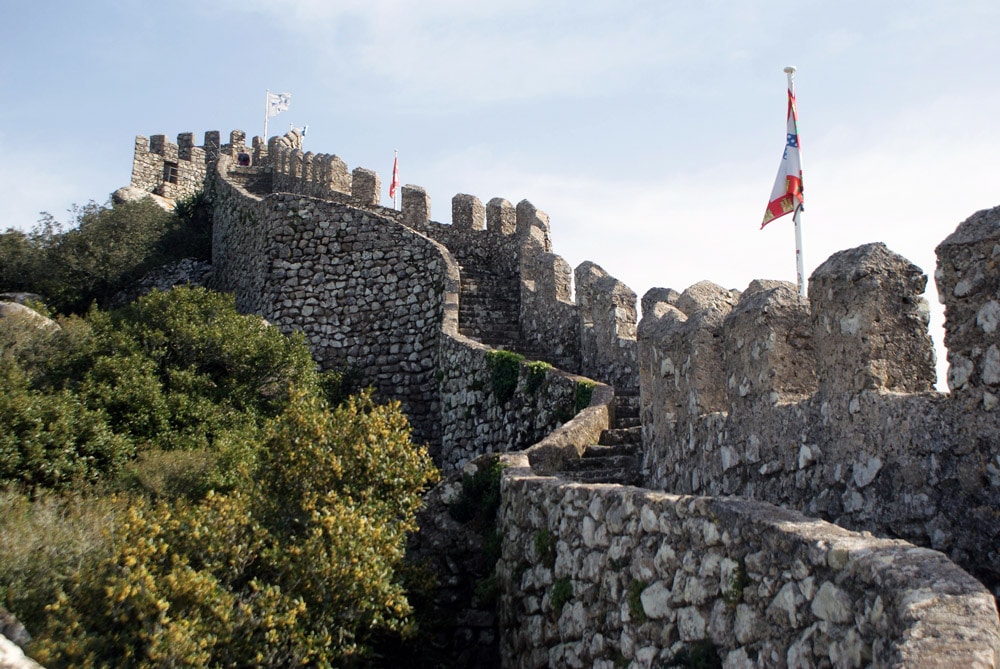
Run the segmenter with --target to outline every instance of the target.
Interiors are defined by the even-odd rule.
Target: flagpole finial
[[[794,66],[786,66],[783,70],[785,73],[790,75],[795,73],[796,71],[796,67]]]

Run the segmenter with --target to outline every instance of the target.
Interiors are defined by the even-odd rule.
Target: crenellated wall
[[[944,552],[991,587],[1000,586],[1000,523],[1000,426],[993,399],[1000,377],[991,376],[989,359],[997,344],[990,303],[997,298],[999,272],[988,278],[985,271],[1000,238],[1000,209],[976,215],[940,246],[939,286],[946,309],[949,355],[955,392],[948,396],[933,391],[934,355],[927,329],[928,307],[922,296],[927,277],[910,262],[876,243],[837,253],[816,269],[810,279],[808,303],[800,299],[790,284],[755,282],[740,296],[714,288],[708,300],[704,283],[694,286],[671,303],[656,301],[639,326],[646,480],[650,488],[708,495],[735,495],[789,507],[848,527],[906,539]],[[955,364],[972,372],[954,372]],[[695,292],[704,298],[687,300]]]
[[[601,267],[589,261],[585,261],[575,270],[576,298],[580,317],[581,353],[582,373],[614,386],[620,392],[633,393],[639,391],[636,332],[636,294],[628,286],[607,274]]]
[[[564,374],[542,368],[532,373],[522,364],[519,383],[512,396],[497,399],[488,348],[459,334],[457,315],[461,267],[448,248],[416,230],[427,232],[457,251],[463,264],[511,274],[517,253],[517,236],[490,229],[412,220],[413,228],[344,203],[282,192],[261,197],[244,189],[228,155],[219,158],[219,178],[215,186],[215,216],[213,228],[213,287],[233,293],[239,310],[258,313],[286,331],[300,331],[323,368],[354,369],[385,398],[398,398],[415,428],[417,440],[429,442],[437,463],[449,473],[480,454],[520,449],[534,443],[573,416],[577,381]]]
[[[573,271],[553,250],[548,216],[529,203],[456,195],[450,225],[432,221],[430,196],[419,186],[403,186],[401,211],[379,207],[379,175],[326,154],[303,153],[297,132],[246,148],[245,134],[235,130],[225,146],[212,131],[200,150],[187,135],[175,145],[138,138],[132,184],[150,191],[173,187],[162,180],[166,162],[190,160],[190,179],[201,173],[214,204],[213,286],[234,293],[239,309],[259,313],[286,331],[300,331],[323,366],[353,367],[385,398],[397,398],[450,480],[431,495],[440,514],[458,485],[461,468],[484,453],[503,453],[501,532],[504,552],[497,566],[499,638],[481,600],[467,601],[473,585],[445,555],[436,561],[446,588],[439,603],[451,607],[471,665],[498,651],[505,667],[656,666],[700,650],[717,654],[727,668],[775,666],[1000,666],[1000,631],[994,599],[982,583],[1000,586],[1000,426],[1000,344],[1000,208],[975,215],[939,246],[938,284],[946,306],[950,396],[935,393],[922,271],[878,243],[835,254],[814,272],[807,302],[787,282],[753,281],[743,293],[702,281],[682,292],[654,288],[643,297],[643,321],[636,326],[635,293],[590,262]],[[559,472],[592,449],[614,425],[615,393],[633,393],[640,388],[646,488],[572,483]],[[470,547],[463,527],[437,522],[433,545]],[[578,412],[580,376],[612,383],[593,387],[590,406]],[[556,364],[561,370],[496,351],[496,345]],[[237,155],[252,152],[251,166],[236,166]]]
[[[551,252],[549,217],[526,200],[518,204],[516,211],[516,228],[518,237],[522,240],[519,266],[520,286],[520,320],[521,334],[527,348],[539,352],[538,356],[570,371],[580,370],[580,317],[572,298],[572,270],[564,259]]]
[[[169,198],[180,198],[193,195],[202,190],[211,164],[219,150],[218,134],[206,133],[204,147],[194,146],[193,133],[183,133],[177,136],[177,143],[167,142],[165,135],[153,135],[148,139],[142,136],[136,136],[131,182],[132,186]]]
[[[420,439],[440,443],[438,371],[441,329],[448,310],[457,304],[458,268],[444,247],[398,223],[340,203],[282,192],[259,198],[220,177],[216,186],[213,237],[214,288],[234,293],[239,310],[258,313],[286,331],[301,331],[321,366],[357,370],[365,383],[373,385],[383,398],[399,398]],[[220,158],[220,176],[226,173],[230,158]]]

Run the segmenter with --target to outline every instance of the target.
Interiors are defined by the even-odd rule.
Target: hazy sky
[[[448,222],[454,193],[530,201],[550,215],[555,249],[574,266],[591,259],[641,294],[655,285],[681,290],[702,278],[742,290],[754,277],[795,280],[794,241],[790,216],[758,229],[785,142],[785,65],[795,65],[807,208],[803,220],[806,274],[837,250],[879,240],[919,265],[931,276],[927,297],[935,307],[932,334],[939,345],[941,316],[933,281],[934,247],[972,212],[1000,204],[1000,4],[996,0],[814,1],[573,0],[481,2],[450,0],[171,0],[4,3],[5,35],[0,47],[0,227],[30,228],[44,210],[63,220],[71,203],[104,202],[112,190],[129,183],[134,135],[195,133],[199,144],[205,130],[263,132],[264,90],[292,93],[291,109],[270,120],[271,135],[308,124],[307,151],[336,153],[348,164],[377,170],[387,191],[394,148],[399,150],[401,181],[425,187],[432,199],[432,219]]]

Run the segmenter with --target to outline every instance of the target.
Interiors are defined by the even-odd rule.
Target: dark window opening
[[[178,184],[178,163],[164,162],[163,180],[165,183]]]

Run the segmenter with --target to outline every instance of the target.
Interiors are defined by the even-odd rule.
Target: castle
[[[131,186],[171,198],[205,191],[214,207],[212,287],[234,294],[238,309],[259,314],[285,331],[302,331],[322,367],[354,368],[381,396],[397,398],[446,476],[497,452],[502,459],[501,558],[496,567],[500,605],[459,619],[468,643],[497,648],[504,667],[649,667],[707,646],[729,667],[1000,666],[1000,627],[994,595],[1000,592],[1000,339],[1000,208],[973,215],[939,246],[936,278],[946,315],[950,394],[936,393],[922,270],[878,243],[835,254],[812,273],[808,301],[786,282],[754,281],[742,294],[704,281],[682,291],[655,288],[642,297],[643,319],[637,324],[636,294],[591,262],[573,269],[552,250],[548,217],[529,203],[455,195],[450,225],[430,220],[430,199],[420,187],[403,186],[401,211],[379,206],[380,177],[329,154],[303,153],[297,132],[263,141],[234,130],[225,145],[213,131],[196,147],[192,135],[137,137]],[[450,494],[447,481],[427,497],[441,502]]]

